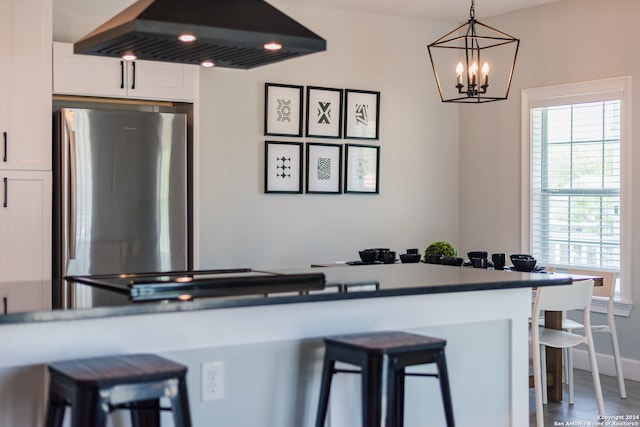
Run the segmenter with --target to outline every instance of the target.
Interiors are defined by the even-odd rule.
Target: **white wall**
[[[510,95],[507,101],[478,106],[474,105],[465,106],[460,109],[460,224],[461,248],[465,250],[478,248],[509,253],[520,252],[521,201],[520,197],[521,173],[520,109],[521,89],[624,75],[631,75],[635,82],[632,95],[635,100],[640,94],[640,58],[637,54],[636,20],[640,13],[640,3],[635,0],[565,0],[560,2],[491,19],[485,22],[522,40]],[[636,378],[640,373],[640,334],[636,325],[640,320],[640,313],[635,309],[628,318],[616,318],[623,357],[635,360]],[[636,218],[640,208],[640,174],[633,170],[631,206]],[[640,268],[632,253],[631,281],[636,300],[638,298]],[[632,247],[637,250],[640,240],[640,228],[632,222]],[[610,345],[604,340],[597,342],[598,352],[611,353]],[[634,105],[632,123],[640,123],[640,108]],[[640,151],[632,148],[633,164],[638,164]],[[632,135],[632,146],[638,145],[640,134],[636,131]],[[593,321],[604,322],[602,316],[594,315]]]
[[[385,16],[282,5],[280,9],[327,39],[328,51],[248,71],[221,69],[203,70],[201,74],[200,178],[201,188],[201,267],[259,266],[282,267],[307,266],[311,263],[358,259],[358,250],[368,247],[389,247],[402,253],[407,248],[417,247],[423,250],[432,240],[448,240],[455,244],[458,239],[458,132],[457,109],[444,107],[440,104],[429,63],[426,45],[451,25]],[[263,136],[264,82],[372,90],[381,92],[380,140],[371,142],[381,147],[380,195],[288,195],[264,194],[264,140],[333,142],[344,143],[349,141],[267,137]]]

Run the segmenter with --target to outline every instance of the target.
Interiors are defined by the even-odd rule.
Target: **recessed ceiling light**
[[[214,66],[215,65],[213,61],[207,60],[203,61],[202,61],[200,65],[203,67],[208,68],[210,68]]]
[[[178,37],[178,39],[181,41],[186,43],[195,41],[196,39],[196,37],[194,35],[190,34],[183,34]]]
[[[275,42],[269,42],[264,44],[264,48],[267,50],[276,51],[276,50],[280,50],[282,47],[283,46],[279,43]]]
[[[122,58],[123,60],[128,61],[133,61],[137,59],[137,57],[135,54],[131,53],[127,53],[122,56]]]

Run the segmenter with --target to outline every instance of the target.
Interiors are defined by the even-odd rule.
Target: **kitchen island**
[[[334,334],[393,329],[406,330],[445,338],[448,342],[446,350],[457,426],[527,426],[529,422],[528,361],[528,319],[531,309],[531,287],[572,283],[566,275],[507,272],[424,264],[398,264],[274,271],[248,271],[231,274],[251,276],[290,274],[325,274],[326,285],[309,289],[269,288],[252,294],[136,303],[128,301],[112,306],[5,315],[0,321],[0,425],[27,426],[42,424],[46,362],[102,355],[147,352],[157,353],[189,366],[188,380],[192,414],[196,425],[218,425],[280,427],[312,426],[315,415],[322,355],[322,337]],[[441,425],[442,414],[437,381],[424,380],[407,381],[407,427],[419,419],[429,425]],[[338,376],[330,407],[331,426],[355,426],[359,419],[359,380],[354,376]],[[201,364],[214,361],[224,363],[223,398],[215,401],[201,401]]]

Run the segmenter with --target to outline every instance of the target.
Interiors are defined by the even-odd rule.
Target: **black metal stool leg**
[[[323,364],[323,368],[321,380],[321,386],[319,398],[318,410],[316,420],[316,427],[324,427],[328,407],[331,384],[335,365],[335,361],[325,356]]]
[[[66,408],[66,402],[60,397],[56,393],[49,392],[48,403],[46,414],[46,420],[45,427],[62,427],[64,417]]]
[[[135,402],[130,405],[131,410],[130,413],[132,427],[160,427],[160,403],[158,399],[147,400]]]
[[[363,427],[380,427],[382,419],[382,395],[384,391],[382,387],[382,382],[383,368],[382,357],[370,357],[362,368],[362,389]]]
[[[185,380],[180,380],[178,386],[178,395],[172,398],[172,404],[174,416],[174,421],[175,427],[192,427],[192,425],[188,400],[187,389]]]
[[[396,387],[395,392],[395,403],[394,408],[395,414],[396,426],[400,427],[404,425],[404,410],[405,372],[404,368],[400,369],[394,369],[395,383]]]
[[[99,395],[94,392],[89,395],[78,396],[71,406],[72,420],[71,427],[85,427],[89,426],[94,427],[106,427],[107,417],[109,411],[108,404],[101,399]]]
[[[445,354],[443,350],[436,353],[435,358],[437,364],[441,391],[445,415],[447,423],[447,427],[455,427],[450,389]]]

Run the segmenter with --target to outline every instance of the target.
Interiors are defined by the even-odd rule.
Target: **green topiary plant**
[[[453,258],[457,257],[457,252],[453,246],[449,243],[445,241],[435,241],[428,246],[425,251],[425,259],[428,259],[428,255],[441,255],[446,258]]]

